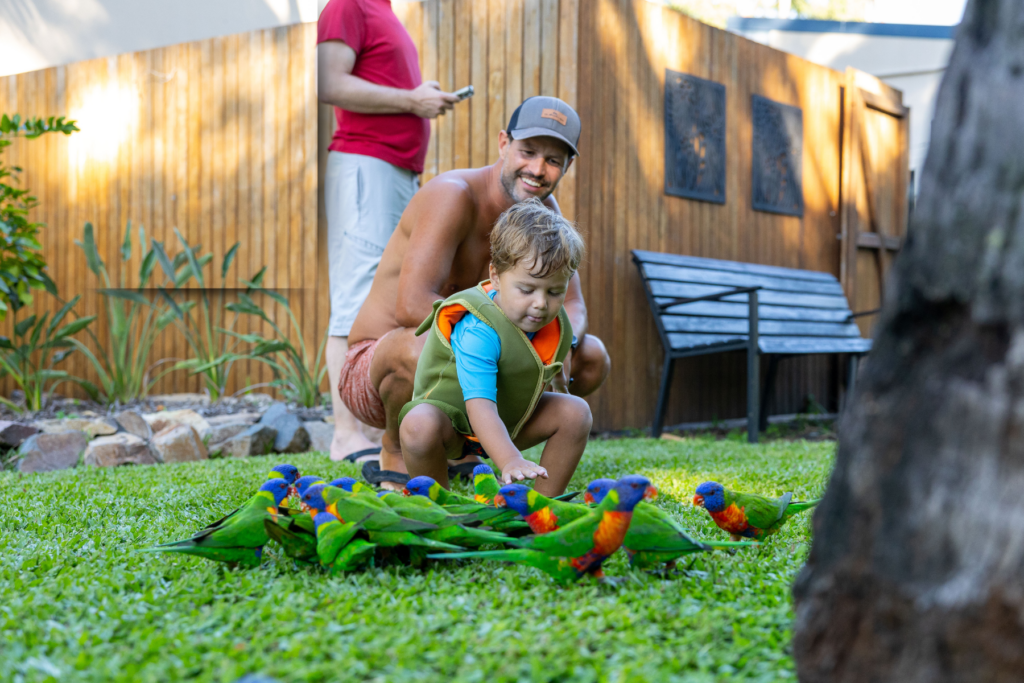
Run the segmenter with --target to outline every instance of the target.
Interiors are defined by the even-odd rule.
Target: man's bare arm
[[[573,329],[573,333],[580,339],[588,332],[588,316],[585,302],[583,298],[579,275],[577,272],[571,279],[568,285],[563,306],[569,319]]]
[[[318,73],[318,94],[320,101],[355,113],[380,114],[411,113],[424,118],[434,118],[450,109],[458,100],[454,95],[441,91],[437,81],[426,81],[413,90],[388,87],[369,82],[352,74],[356,59],[356,52],[343,41],[327,41],[317,45]]]
[[[428,183],[414,196],[402,217],[402,223],[409,223],[408,227],[400,224],[399,229],[409,230],[409,240],[401,267],[396,306],[396,321],[404,327],[416,327],[431,313],[433,302],[444,297],[441,290],[451,278],[451,271],[456,252],[475,222],[476,212],[470,191],[463,181],[437,178]]]

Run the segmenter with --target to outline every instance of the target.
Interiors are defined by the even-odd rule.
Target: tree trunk
[[[814,517],[815,538],[810,556],[794,587],[796,610],[794,650],[801,681],[854,682],[1019,681],[1024,679],[1024,13],[1022,0],[970,0],[940,93],[913,229],[892,273],[874,347],[843,425],[836,465],[826,494]]]

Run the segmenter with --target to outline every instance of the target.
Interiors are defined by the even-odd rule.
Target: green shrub
[[[29,190],[15,187],[20,167],[4,165],[0,160],[0,321],[4,320],[9,309],[15,311],[32,303],[31,289],[45,289],[56,297],[56,287],[45,271],[46,265],[37,236],[43,224],[28,220],[28,213],[38,202]],[[0,117],[0,155],[16,136],[31,140],[47,133],[58,132],[68,135],[79,130],[73,121],[65,121],[64,117],[44,119],[34,118],[23,121],[19,115],[9,116],[5,114]]]

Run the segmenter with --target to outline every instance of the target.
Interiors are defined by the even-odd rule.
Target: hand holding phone
[[[468,85],[458,90],[453,93],[458,99],[460,101],[464,100],[474,95],[474,85]]]

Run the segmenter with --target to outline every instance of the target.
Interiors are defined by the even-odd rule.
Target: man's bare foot
[[[330,449],[330,460],[335,461],[341,461],[348,455],[355,452],[378,447],[361,432],[357,430],[350,432],[343,431],[336,426]],[[370,459],[377,459],[378,455],[369,455],[356,461],[361,462]]]

